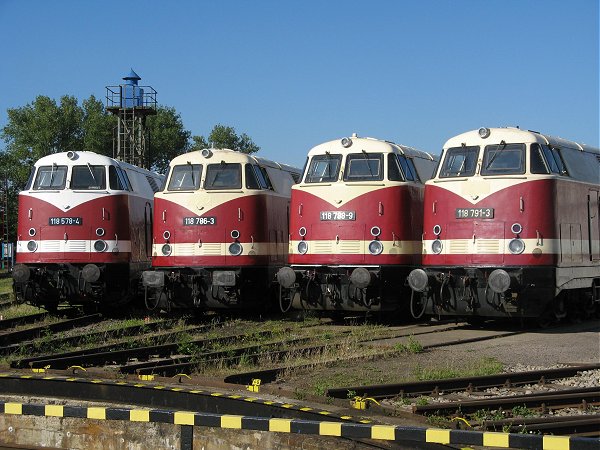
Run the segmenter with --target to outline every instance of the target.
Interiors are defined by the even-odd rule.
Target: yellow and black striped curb
[[[37,380],[58,381],[70,383],[84,383],[98,385],[116,386],[142,389],[146,389],[175,392],[213,397],[219,397],[251,403],[265,405],[288,410],[298,411],[302,413],[309,412],[321,415],[335,420],[348,421],[368,424],[372,422],[371,420],[356,417],[349,415],[340,415],[333,412],[303,405],[296,404],[264,399],[255,397],[203,389],[196,389],[188,387],[184,385],[175,386],[171,385],[146,382],[121,380],[97,379],[92,378],[72,377],[37,374],[26,375],[6,373],[0,373],[0,378],[13,378],[27,380]]]
[[[505,448],[515,448],[549,450],[598,450],[600,446],[600,439],[562,436],[550,436],[441,429],[353,423],[258,417],[153,409],[142,409],[41,404],[27,404],[8,402],[0,402],[0,413],[8,415],[22,415],[107,420],[118,420],[136,422],[168,423],[177,425],[290,433],[361,439],[371,439],[402,442],[408,441],[445,444],[453,444]]]

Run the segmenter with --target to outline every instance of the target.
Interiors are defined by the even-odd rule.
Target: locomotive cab
[[[425,191],[423,237],[423,268],[413,270],[407,280],[412,290],[411,310],[416,317],[426,314],[442,316],[548,318],[555,320],[564,317],[570,309],[578,314],[589,314],[598,302],[593,287],[600,277],[600,233],[598,223],[598,176],[600,152],[596,149],[569,141],[515,128],[482,128],[453,137],[445,144],[439,168],[433,179],[426,183]]]

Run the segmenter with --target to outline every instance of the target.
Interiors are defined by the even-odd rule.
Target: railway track
[[[511,387],[529,384],[545,384],[550,381],[573,376],[582,371],[600,369],[600,364],[589,365],[521,372],[506,373],[476,377],[469,377],[438,380],[423,381],[407,383],[342,387],[327,389],[327,395],[336,398],[346,398],[349,391],[357,392],[364,396],[374,398],[379,400],[388,398],[401,397],[408,395],[429,395],[436,396],[443,392],[472,392],[495,387]]]
[[[536,409],[544,414],[558,409],[575,408],[584,410],[593,405],[600,405],[600,387],[589,387],[587,388],[563,389],[550,392],[539,392],[528,394],[488,398],[475,400],[460,400],[440,403],[436,402],[428,405],[413,405],[412,412],[418,414],[468,414],[483,410],[504,410],[523,407],[529,409]]]
[[[47,332],[56,332],[63,331],[87,325],[101,319],[101,314],[93,314],[74,318],[63,320],[57,322],[18,330],[12,331],[0,332],[0,345],[5,346],[15,345],[15,344],[25,340],[36,338]]]
[[[54,369],[66,369],[71,366],[76,365],[84,367],[101,366],[108,364],[123,364],[132,359],[147,359],[154,356],[158,357],[181,353],[182,342],[176,342],[157,345],[157,344],[131,348],[122,348],[131,344],[127,342],[117,343],[104,346],[52,355],[44,355],[12,361],[11,368],[23,368],[27,367],[40,368],[49,365]],[[224,336],[208,339],[204,337],[186,342],[185,347],[194,346],[198,348],[209,348],[232,339],[244,339],[246,334],[235,334],[237,335]],[[207,331],[211,326],[208,325],[165,335],[158,335],[152,338],[157,339],[163,339],[167,336],[175,336],[182,333],[187,333],[202,330]],[[269,336],[272,332],[265,331],[257,335],[263,338]]]
[[[225,382],[236,384],[249,384],[253,379],[260,378],[262,383],[269,383],[275,381],[283,374],[290,371],[304,370],[313,368],[319,366],[325,366],[345,362],[351,364],[365,359],[377,357],[386,357],[398,353],[398,349],[393,346],[387,345],[378,350],[366,354],[354,353],[346,357],[337,356],[319,361],[314,362],[288,365],[255,371],[243,372],[230,375],[225,378]],[[430,349],[462,344],[469,342],[478,342],[522,333],[522,331],[510,331],[485,333],[481,336],[470,338],[460,337],[456,339],[445,340],[439,330],[431,332],[403,334],[402,337],[421,336],[427,334],[433,337],[434,342],[422,346],[422,351]],[[387,337],[380,339],[363,339],[361,343],[377,346],[377,341],[395,341],[396,339]],[[461,331],[467,328],[459,327]]]
[[[475,426],[484,430],[489,431],[519,433],[538,433],[560,435],[566,435],[588,437],[600,437],[600,414],[593,414],[591,415],[561,416],[550,416],[531,418],[515,418],[499,420],[487,420]]]

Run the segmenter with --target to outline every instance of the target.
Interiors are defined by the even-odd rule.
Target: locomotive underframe
[[[588,279],[585,284],[593,288],[579,289],[561,289],[557,287],[557,269],[553,267],[505,267],[501,268],[510,276],[510,287],[502,293],[494,292],[489,286],[488,277],[496,268],[465,268],[449,267],[447,268],[423,268],[428,277],[428,287],[423,293],[413,292],[411,299],[411,310],[416,317],[425,314],[437,316],[541,318],[561,319],[569,313],[576,315],[583,313],[592,314],[600,301],[596,286],[600,286],[600,280]]]
[[[17,300],[22,301],[54,311],[60,303],[99,307],[112,306],[129,302],[137,292],[138,281],[142,267],[125,263],[113,264],[81,264],[62,263],[58,264],[34,264],[20,265],[28,268],[27,280],[21,281],[13,280],[13,291]],[[86,281],[84,274],[84,268],[92,266],[98,278],[94,281]]]
[[[338,311],[398,311],[406,308],[410,295],[410,290],[404,281],[413,267],[400,266],[298,266],[291,266],[297,276],[294,285],[288,289],[282,288],[283,294],[294,309]],[[352,272],[359,267],[368,270],[370,277],[370,281],[367,287],[358,287],[351,280]]]
[[[227,309],[232,308],[265,310],[273,306],[274,275],[278,267],[264,266],[255,266],[251,267],[224,267],[204,268],[194,267],[159,269],[143,273],[143,281],[147,309],[152,309],[158,308],[166,310],[173,308]]]

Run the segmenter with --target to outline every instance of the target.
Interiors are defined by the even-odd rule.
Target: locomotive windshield
[[[507,144],[502,141],[500,144],[486,146],[484,151],[483,162],[480,175],[496,175],[519,174],[525,173],[525,144]]]
[[[380,153],[370,153],[365,152],[359,153],[349,154],[346,159],[344,174],[344,181],[360,181],[383,180],[383,155]]]
[[[199,189],[202,172],[202,165],[196,164],[184,164],[175,166],[172,168],[171,175],[168,187],[168,191],[176,191],[195,190]]]
[[[105,167],[87,164],[88,165],[83,165],[73,166],[72,171],[70,187],[74,190],[95,190],[106,189],[106,182]]]
[[[559,150],[548,146],[535,143],[531,145],[531,167],[530,169],[531,173],[542,174],[547,174],[551,173],[565,175],[567,172]]]
[[[444,163],[440,172],[440,178],[459,177],[465,177],[474,175],[475,171],[479,148],[478,146],[465,146],[463,147],[456,147],[448,149],[445,156]]]
[[[241,165],[238,163],[229,163],[221,162],[220,164],[208,164],[204,189],[209,190],[236,189],[241,189]]]
[[[51,166],[42,166],[38,168],[37,174],[33,188],[35,190],[46,190],[44,189],[60,190],[65,188],[67,170],[67,166],[59,166],[54,164]]]
[[[327,154],[313,156],[309,166],[305,181],[307,183],[329,182],[336,181],[339,173],[342,155],[333,155],[326,153]]]
[[[388,179],[391,181],[415,181],[419,182],[420,180],[415,167],[413,161],[405,156],[393,153],[388,153]]]

